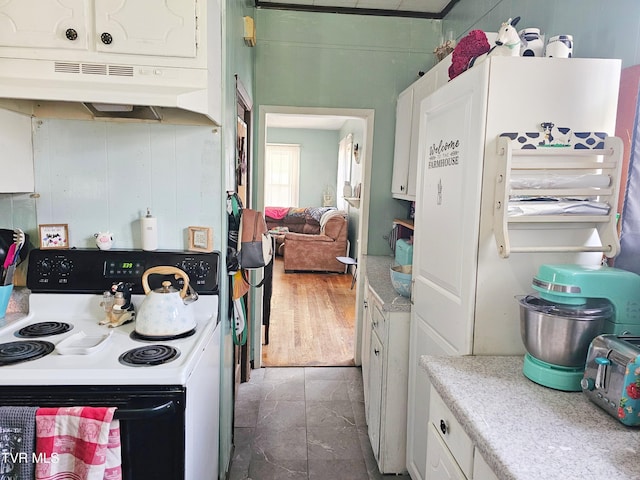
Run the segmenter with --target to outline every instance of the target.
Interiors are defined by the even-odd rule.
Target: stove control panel
[[[113,283],[121,281],[131,283],[134,294],[143,293],[141,280],[144,272],[151,267],[165,265],[179,268],[187,273],[191,286],[200,294],[218,294],[220,262],[219,252],[206,253],[175,251],[109,250],[72,249],[68,250],[35,250],[30,251],[27,278],[27,285],[33,292],[80,293],[100,293],[109,289]],[[170,280],[178,290],[182,288],[182,279],[176,280],[173,276],[151,275],[149,279],[150,289],[159,288],[163,281]]]

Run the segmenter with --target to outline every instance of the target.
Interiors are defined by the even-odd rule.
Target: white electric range
[[[219,252],[203,253],[166,251],[88,250],[32,250],[29,255],[27,285],[30,290],[28,315],[8,314],[0,325],[0,405],[65,406],[78,405],[117,406],[116,417],[121,420],[123,475],[124,480],[141,478],[195,480],[217,478],[219,377],[220,369],[220,331],[218,319]],[[135,331],[135,321],[115,328],[98,324],[107,316],[102,306],[103,293],[120,281],[131,285],[133,306],[138,309],[144,298],[140,277],[146,269],[160,265],[174,266],[186,271],[191,285],[199,294],[198,300],[188,305],[196,320],[196,328],[175,337],[140,338]],[[157,288],[164,280],[170,280],[178,290],[182,288],[182,281],[169,276],[149,275],[150,288]]]

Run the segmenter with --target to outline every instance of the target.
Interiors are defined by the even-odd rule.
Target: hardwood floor
[[[278,256],[274,265],[269,334],[269,345],[263,345],[262,364],[267,367],[282,366],[354,366],[355,291],[350,289],[352,277],[350,273],[345,274],[327,273],[284,273],[283,258]]]

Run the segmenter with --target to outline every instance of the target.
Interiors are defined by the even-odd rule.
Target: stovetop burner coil
[[[174,347],[165,345],[148,345],[130,350],[120,355],[119,362],[124,365],[131,366],[153,366],[168,363],[178,358],[180,354],[179,350]]]
[[[48,321],[46,322],[34,323],[26,326],[15,332],[15,336],[21,338],[30,338],[43,337],[61,334],[69,331],[74,327],[68,323],[62,322]]]
[[[157,336],[152,336],[141,334],[136,331],[135,330],[131,332],[130,337],[133,340],[144,342],[149,342],[168,341],[180,339],[189,337],[197,333],[195,328],[189,331],[179,334],[175,335]]]
[[[44,341],[34,340],[28,340],[24,341],[17,341],[0,344],[0,367],[37,359],[46,356],[54,350],[55,346],[53,343]]]

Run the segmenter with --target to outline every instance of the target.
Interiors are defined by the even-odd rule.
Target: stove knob
[[[206,275],[210,269],[209,265],[206,263],[201,261],[195,269],[195,272],[197,276],[201,278],[206,276]]]
[[[52,267],[50,260],[45,258],[38,263],[38,269],[39,273],[43,275],[47,275],[51,273]]]
[[[58,265],[58,269],[59,273],[63,274],[67,274],[71,272],[72,266],[71,262],[68,260],[64,259],[60,261]]]

